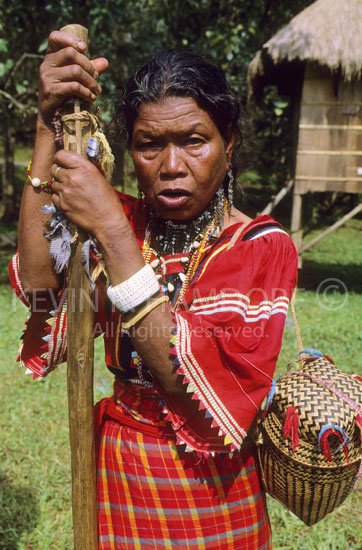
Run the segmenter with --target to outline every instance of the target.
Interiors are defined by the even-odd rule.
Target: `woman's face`
[[[137,180],[148,202],[163,218],[183,221],[193,219],[204,210],[223,181],[231,156],[233,139],[226,145],[217,127],[207,112],[199,107],[193,98],[169,97],[158,103],[146,103],[141,105],[133,130],[131,149]]]

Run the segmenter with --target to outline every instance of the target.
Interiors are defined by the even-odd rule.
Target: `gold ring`
[[[58,172],[61,168],[62,167],[58,166],[57,167],[54,174],[54,179],[57,179],[57,176]]]

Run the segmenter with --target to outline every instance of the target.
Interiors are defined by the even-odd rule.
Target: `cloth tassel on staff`
[[[96,476],[93,419],[93,370],[94,366],[93,331],[93,311],[90,294],[88,279],[82,265],[82,245],[89,238],[85,232],[77,229],[78,237],[74,242],[68,269],[68,308],[67,312],[68,326],[67,381],[72,477],[72,503],[74,538],[74,550],[96,550],[98,546],[97,533]],[[79,99],[75,98],[72,102],[74,117],[68,115],[69,121],[63,125],[64,139],[64,148],[85,155],[87,144],[87,129],[89,123],[82,121],[79,115],[81,111]],[[84,27],[75,24],[65,26],[61,30],[72,34],[87,44],[89,32]]]

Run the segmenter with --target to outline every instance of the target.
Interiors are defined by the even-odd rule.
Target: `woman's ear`
[[[229,129],[228,134],[228,138],[226,144],[226,149],[225,149],[227,160],[228,165],[231,166],[232,159],[232,155],[235,143],[236,135],[236,131],[235,127],[233,127]]]

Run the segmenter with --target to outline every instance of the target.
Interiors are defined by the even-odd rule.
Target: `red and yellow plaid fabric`
[[[112,420],[106,420],[99,435],[97,464],[98,468],[98,499],[99,550],[157,550],[177,548],[181,550],[271,550],[270,527],[263,494],[253,458],[249,453],[240,453],[234,457],[197,458],[196,453],[186,453],[171,440],[147,435],[131,427],[124,426]]]

